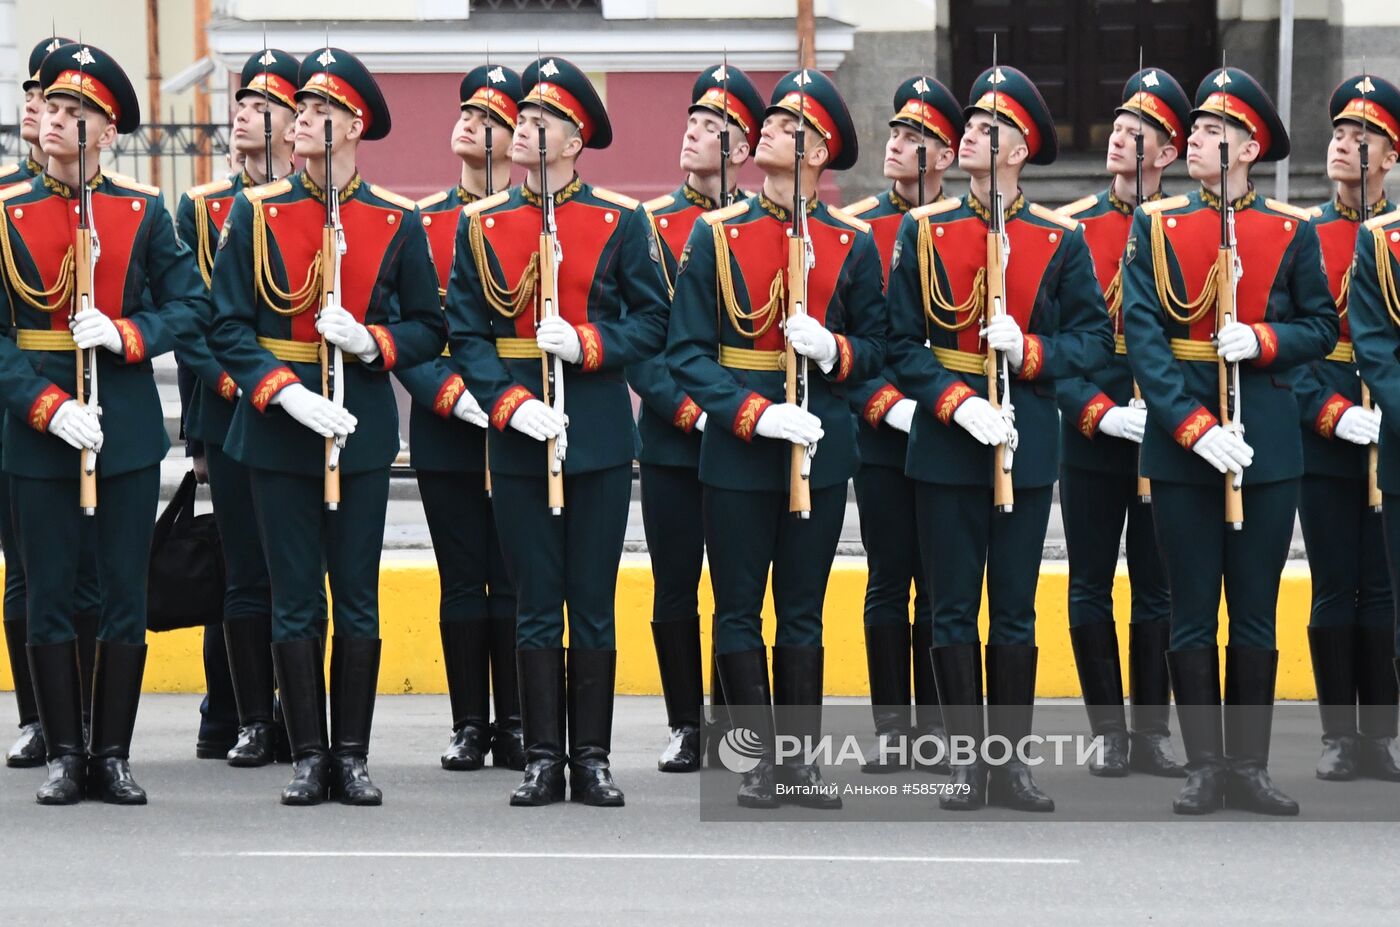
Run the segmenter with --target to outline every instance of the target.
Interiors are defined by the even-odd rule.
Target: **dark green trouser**
[[[101,597],[98,639],[115,643],[140,644],[145,640],[149,554],[159,493],[159,468],[154,466],[98,480],[98,506],[89,528],[78,504],[78,479],[35,479],[11,475],[14,510],[27,589],[28,640],[31,645],[57,644],[75,638],[73,616],[78,610],[80,568],[84,533],[95,534],[97,574]]]
[[[1300,488],[1299,517],[1307,550],[1312,586],[1310,627],[1341,627],[1352,626],[1392,628],[1395,620],[1381,515],[1369,511],[1366,480],[1314,475],[1304,475]]]
[[[480,473],[418,470],[417,480],[439,573],[440,587],[440,622],[487,621],[494,617],[515,618],[515,595],[506,571],[493,517],[491,498],[486,495]]]
[[[335,634],[373,639],[379,636],[378,578],[389,489],[389,468],[341,475],[341,501],[338,512],[324,510],[322,478],[250,468],[252,494],[262,545],[266,554],[272,593],[273,642],[313,639],[322,634],[321,620],[325,610],[323,576],[329,574]]]

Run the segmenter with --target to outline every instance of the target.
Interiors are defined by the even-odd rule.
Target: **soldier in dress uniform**
[[[1392,589],[1386,566],[1382,516],[1368,499],[1371,450],[1382,430],[1381,413],[1364,400],[1352,343],[1348,305],[1349,277],[1362,215],[1364,190],[1366,216],[1382,216],[1394,210],[1385,193],[1385,179],[1397,161],[1396,145],[1400,142],[1400,90],[1387,80],[1362,74],[1347,78],[1333,92],[1329,108],[1334,130],[1328,153],[1327,174],[1335,184],[1335,198],[1312,211],[1331,290],[1341,322],[1339,343],[1325,359],[1299,368],[1295,388],[1301,416],[1304,465],[1299,510],[1312,575],[1312,605],[1308,633],[1325,745],[1315,773],[1323,780],[1347,780],[1362,776],[1400,782],[1400,749],[1397,745],[1397,692],[1391,644],[1395,620]],[[1368,145],[1367,172],[1363,179],[1360,146]]]
[[[900,228],[889,289],[891,317],[891,364],[899,390],[920,404],[912,427],[906,473],[916,481],[916,518],[925,581],[934,592],[934,669],[948,733],[982,741],[985,729],[1016,743],[1030,733],[1036,671],[1035,596],[1058,459],[1058,411],[1055,404],[1055,380],[1085,375],[1101,366],[1112,349],[1111,329],[1080,224],[1026,200],[1017,184],[1026,164],[1050,164],[1057,155],[1055,128],[1043,98],[1025,74],[1011,67],[987,69],[973,85],[958,162],[972,177],[969,195],[913,209]],[[987,765],[979,759],[952,764],[953,782],[966,788],[940,800],[942,808],[972,811],[991,801],[1024,811],[1052,812],[1054,802],[1037,787],[1026,764],[1016,759],[993,770],[989,789]],[[1011,258],[1006,265],[1004,311],[994,314],[985,297],[991,171],[995,170]],[[1014,504],[1010,514],[994,509],[992,447],[1018,442],[1013,468]],[[1015,412],[1014,426],[986,400],[988,348],[1001,352],[1011,373],[1005,392]],[[986,646],[987,719],[982,708],[982,650],[977,623],[985,572],[991,627]],[[999,123],[1000,152],[992,165],[990,129]]]
[[[657,762],[662,772],[689,772],[700,768],[703,697],[699,626],[698,588],[704,555],[702,487],[699,477],[700,442],[707,419],[700,407],[675,384],[662,351],[627,369],[628,382],[642,399],[639,417],[641,506],[654,580],[652,626],[671,739]],[[748,196],[738,188],[737,175],[756,147],[763,101],[749,77],[739,68],[723,64],[702,70],[693,86],[680,159],[687,178],[678,190],[644,204],[660,249],[669,295],[686,242],[700,215]],[[729,160],[724,173],[728,189],[721,190],[721,136],[729,133]],[[712,708],[723,704],[722,688],[712,659]],[[709,728],[713,744],[723,735],[723,724]]]
[[[567,762],[571,799],[595,806],[621,806],[625,801],[610,772],[612,709],[617,656],[614,631],[616,579],[626,527],[635,431],[623,368],[661,351],[666,323],[666,290],[645,213],[634,199],[584,183],[574,171],[584,148],[605,149],[613,139],[607,112],[584,72],[563,58],[546,56],[531,63],[522,76],[524,95],[510,152],[512,162],[526,169],[526,182],[469,205],[462,212],[446,302],[454,364],[491,420],[489,443],[494,512],[506,563],[517,592],[517,658],[527,765],[510,804],[528,806],[562,801]],[[538,317],[543,196],[551,196],[557,231],[557,315]],[[564,505],[553,515],[547,484],[549,440],[567,440],[567,456],[562,466]],[[542,358],[552,366],[560,360],[564,415],[543,400]],[[566,604],[569,627],[568,665],[562,645]],[[540,129],[545,130],[545,154],[540,156]],[[540,180],[544,160],[547,190]]]
[[[3,627],[19,711],[20,735],[5,755],[6,765],[15,769],[44,765],[46,751],[25,650],[25,575],[13,519],[8,478],[0,473],[0,537],[5,557],[5,571]],[[73,619],[78,640],[84,724],[90,721],[92,671],[100,604],[100,593],[96,563],[96,535],[89,524],[81,529],[81,553]],[[45,107],[39,71],[46,54],[73,40],[54,36],[38,43],[29,56],[29,77],[23,81],[25,102],[20,135],[30,150],[23,161],[0,167],[0,187],[26,182],[42,173],[45,158],[39,143],[39,124]]]
[[[803,68],[779,80],[765,112],[754,162],[766,176],[759,195],[701,216],[682,254],[671,315],[667,359],[678,386],[714,419],[703,435],[700,462],[706,541],[717,613],[719,666],[735,726],[756,733],[764,750],[758,765],[744,776],[737,798],[742,807],[774,808],[781,799],[820,808],[840,808],[840,796],[822,792],[820,770],[800,756],[775,768],[775,703],[785,709],[778,727],[784,735],[815,739],[820,733],[824,651],[822,645],[823,599],[844,516],[847,482],[857,470],[856,425],[839,384],[864,381],[881,370],[886,326],[878,251],[868,225],[821,201],[816,192],[824,171],[850,169],[857,161],[858,142],[845,101],[826,74]],[[806,204],[805,225],[811,244],[805,313],[785,316],[788,290],[789,243],[795,201]],[[811,446],[809,518],[790,513],[789,470],[794,444]],[[784,338],[809,362],[807,407],[785,401]],[[771,566],[777,626],[771,695],[760,615]],[[798,120],[805,121],[801,177],[794,176]],[[779,799],[777,785],[796,787]]]
[[[49,163],[36,179],[4,191],[0,240],[4,253],[4,285],[11,310],[3,324],[15,329],[14,340],[0,339],[0,391],[7,405],[4,468],[11,479],[20,553],[26,568],[29,658],[49,759],[48,778],[37,794],[41,804],[72,804],[88,793],[109,803],[144,804],[147,796],[130,774],[129,753],[145,662],[146,578],[159,484],[159,464],[169,447],[149,358],[173,348],[177,338],[194,338],[209,308],[190,253],[177,240],[158,190],[100,171],[99,153],[140,124],[139,102],[127,77],[113,58],[94,46],[64,44],[44,59],[39,78],[46,100],[39,138]],[[102,597],[95,662],[90,737],[83,744],[73,602],[79,569],[83,508],[78,502],[81,451],[101,451],[96,461],[97,504],[92,508]],[[78,279],[73,267],[79,186],[91,190],[91,227],[101,236],[100,258],[94,263],[91,305],[75,306]],[[77,354],[91,349],[100,408],[75,402]],[[79,176],[79,120],[86,120],[86,177]]]
[[[903,474],[908,452],[908,433],[918,403],[899,392],[888,366],[875,377],[848,387],[847,398],[858,419],[858,441],[861,463],[854,482],[869,570],[864,605],[865,642],[872,707],[877,733],[888,739],[903,735],[942,738],[945,733],[929,652],[933,642],[933,606],[920,566],[913,482]],[[955,161],[963,127],[962,106],[945,86],[927,74],[906,79],[895,92],[883,173],[893,183],[888,190],[847,207],[846,212],[870,224],[888,280],[898,230],[909,209],[943,200],[943,176]],[[867,772],[894,772],[906,765],[881,756],[865,764]],[[932,746],[926,742],[912,758],[933,759]],[[917,718],[910,717],[911,661]],[[941,759],[923,768],[947,773],[946,760]],[[911,582],[915,593],[912,632],[909,606]]]
[[[1303,462],[1296,404],[1288,380],[1294,366],[1323,358],[1336,342],[1338,326],[1315,230],[1304,210],[1258,196],[1248,181],[1251,165],[1288,156],[1289,138],[1266,92],[1245,72],[1233,68],[1213,71],[1197,89],[1187,144],[1187,169],[1199,190],[1145,204],[1135,214],[1123,259],[1123,304],[1129,361],[1150,414],[1140,460],[1143,474],[1152,480],[1154,521],[1171,591],[1171,635],[1168,660],[1187,757],[1187,780],[1173,807],[1178,814],[1209,814],[1223,803],[1264,814],[1297,814],[1298,805],[1273,785],[1268,773],[1269,731],[1278,657],[1275,632],[1278,587],[1290,544]],[[1220,372],[1237,364],[1243,433],[1220,425]],[[1241,276],[1217,273],[1222,209],[1231,208]],[[1217,629],[1222,576],[1230,622],[1226,659],[1223,737]],[[1235,318],[1217,329],[1217,295],[1226,287],[1235,290]],[[1242,473],[1243,523],[1234,531],[1235,513],[1226,506],[1227,489]],[[1221,140],[1228,142],[1228,170],[1221,176]]]
[[[355,166],[360,143],[384,138],[391,129],[390,114],[373,76],[353,54],[338,48],[320,48],[301,62],[298,79],[295,153],[307,163],[296,175],[240,192],[223,227],[211,285],[216,317],[208,339],[216,359],[244,393],[234,412],[223,450],[249,470],[252,498],[272,589],[272,653],[294,765],[293,778],[282,794],[283,804],[317,804],[328,796],[347,804],[378,805],[383,795],[370,779],[366,765],[380,659],[378,573],[392,462],[398,451],[397,410],[388,373],[399,365],[412,366],[440,355],[445,339],[432,262],[415,203],[363,180]],[[328,173],[345,239],[338,293],[329,301],[322,285],[322,233],[327,221]],[[330,729],[327,735],[320,613],[325,565],[329,577],[335,629],[330,672]],[[343,356],[343,407],[316,390],[322,351]],[[338,462],[339,506],[326,506],[327,438],[344,444]],[[332,156],[326,161],[326,123],[331,125]]]
[[[1088,196],[1058,211],[1081,223],[1114,328],[1115,352],[1111,360],[1089,376],[1066,378],[1058,384],[1063,456],[1059,487],[1069,563],[1069,623],[1075,661],[1093,732],[1103,738],[1102,757],[1089,763],[1090,774],[1108,777],[1125,776],[1131,770],[1178,779],[1186,774],[1171,752],[1169,729],[1169,685],[1165,656],[1170,628],[1169,592],[1154,533],[1150,499],[1138,487],[1138,460],[1148,412],[1135,398],[1123,331],[1121,262],[1139,188],[1136,138],[1143,138],[1140,187],[1146,202],[1162,199],[1161,176],[1183,151],[1191,101],[1177,81],[1163,69],[1147,68],[1131,76],[1125,85],[1108,144],[1107,167],[1113,178],[1107,192]],[[1128,658],[1133,730],[1130,737],[1123,707],[1122,678],[1112,596],[1120,542],[1126,522],[1126,559],[1132,588]]]
[[[184,370],[191,372],[193,381],[185,405],[186,437],[201,446],[225,560],[224,622],[205,627],[204,652],[209,695],[201,732],[201,756],[226,759],[234,767],[258,767],[273,762],[276,737],[273,715],[273,672],[271,650],[272,599],[266,559],[258,534],[248,469],[224,450],[239,395],[238,386],[202,341],[194,352],[176,352]],[[225,178],[193,188],[182,196],[176,211],[178,235],[193,250],[206,287],[210,285],[217,243],[239,192],[268,183],[264,112],[271,113],[271,165],[276,178],[293,173],[291,131],[295,117],[299,60],[281,49],[265,49],[249,57],[241,72],[231,133],[232,148],[242,159],[242,170]],[[237,741],[230,745],[213,743],[205,731],[225,712],[223,685],[230,685],[236,705]]]
[[[515,662],[515,594],[505,569],[486,484],[486,417],[448,355],[396,374],[414,400],[410,415],[410,451],[439,570],[440,586],[440,628],[452,716],[452,737],[440,760],[446,770],[480,769],[489,750],[494,764],[522,771],[525,763]],[[460,85],[460,116],[452,130],[451,147],[463,163],[458,184],[418,202],[438,276],[438,292],[444,296],[452,268],[458,218],[463,207],[510,185],[511,162],[507,151],[522,94],[519,75],[506,67],[481,65],[466,74]],[[486,133],[492,133],[490,174],[488,178]],[[491,694],[495,690],[496,724],[491,724]]]

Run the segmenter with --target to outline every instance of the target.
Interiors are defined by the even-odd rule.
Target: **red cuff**
[[[673,425],[683,431],[688,433],[692,431],[702,411],[698,405],[687,396],[679,406],[673,418]]]
[[[1191,449],[1204,433],[1219,424],[1217,418],[1202,406],[1185,419],[1174,431],[1174,438],[1184,448]]]
[[[121,335],[125,362],[129,364],[138,363],[146,359],[144,339],[138,327],[130,320],[122,318],[112,320]]]
[[[516,384],[502,394],[493,407],[491,415],[492,424],[500,431],[504,431],[516,410],[526,401],[535,398],[527,388]]]
[[[951,385],[943,392],[935,403],[936,417],[939,421],[946,425],[951,422],[954,414],[961,404],[976,394],[965,382],[957,381]]]
[[[891,384],[886,383],[872,395],[865,405],[862,411],[862,417],[872,428],[878,427],[892,406],[900,400],[905,398],[904,394]]]
[[[217,383],[216,391],[220,397],[229,402],[236,400],[238,387],[235,381],[231,378],[227,372],[222,372]]]
[[[834,337],[838,352],[838,360],[836,368],[835,382],[843,382],[849,377],[853,367],[853,350],[846,336],[835,333]]]
[[[47,432],[49,424],[53,416],[61,405],[74,397],[56,385],[50,385],[43,390],[34,401],[29,411],[28,420],[30,426],[40,432]]]
[[[1250,326],[1256,335],[1259,343],[1259,355],[1250,362],[1257,366],[1265,367],[1273,363],[1278,353],[1278,345],[1277,336],[1272,326],[1266,323],[1256,323]]]
[[[1024,338],[1023,360],[1018,379],[1025,380],[1033,380],[1038,377],[1043,365],[1043,343],[1039,336],[1027,334]]]
[[[590,323],[574,327],[580,339],[582,354],[582,369],[586,372],[596,371],[603,363],[604,351],[602,338],[596,327]]]
[[[276,368],[263,377],[253,391],[251,402],[259,412],[265,412],[268,405],[279,391],[289,385],[300,382],[299,377],[289,368],[284,366]]]
[[[456,404],[466,390],[463,378],[457,374],[452,374],[443,383],[435,398],[432,409],[435,414],[445,419],[451,417]]]
[[[1315,429],[1319,435],[1330,439],[1334,436],[1336,427],[1340,419],[1346,410],[1353,407],[1354,403],[1339,394],[1334,393],[1323,406],[1315,421]]]
[[[1088,401],[1081,410],[1078,421],[1078,428],[1085,437],[1092,439],[1097,432],[1100,421],[1106,412],[1115,407],[1115,403],[1105,394],[1100,392]]]
[[[773,403],[756,392],[750,392],[741,404],[733,423],[732,430],[737,436],[746,441],[751,441],[756,429],[757,422],[765,410]]]
[[[397,354],[395,342],[391,333],[382,325],[376,324],[365,326],[375,340],[380,352],[383,371],[390,371],[397,362]]]

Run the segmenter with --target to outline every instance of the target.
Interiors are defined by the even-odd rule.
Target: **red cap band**
[[[986,91],[973,107],[1002,117],[1010,121],[1025,137],[1029,152],[1029,157],[1033,157],[1040,151],[1042,140],[1040,131],[1026,109],[1017,101],[1006,93],[1001,91]]]
[[[1174,110],[1159,97],[1140,90],[1122,104],[1121,109],[1133,111],[1155,122],[1174,139],[1184,136],[1184,127],[1179,120]]]
[[[115,96],[103,83],[94,78],[90,73],[69,69],[60,73],[54,81],[45,91],[45,98],[57,94],[78,96],[96,105],[114,122],[120,121],[121,112]]]
[[[294,99],[297,90],[293,84],[273,72],[268,71],[258,73],[240,90],[240,94],[244,92],[253,92],[262,94],[293,109],[296,105]]]
[[[551,110],[573,122],[579,129],[585,144],[592,138],[594,125],[585,108],[575,96],[559,85],[546,81],[541,81],[532,88],[522,104],[536,104]]]
[[[1400,124],[1390,112],[1379,106],[1372,100],[1358,97],[1349,101],[1344,109],[1335,117],[1334,121],[1349,120],[1367,123],[1381,130],[1394,143],[1400,140]]]
[[[826,141],[831,161],[836,161],[842,147],[841,137],[834,129],[835,123],[828,111],[810,95],[805,96],[797,91],[787,93],[776,106],[795,115],[804,114],[807,122],[821,134]]]
[[[905,103],[903,107],[892,119],[899,121],[914,121],[936,136],[946,145],[951,146],[955,145],[960,134],[941,110],[915,97]]]
[[[312,75],[301,89],[300,93],[310,93],[321,96],[343,106],[357,117],[363,119],[366,131],[372,123],[372,117],[363,98],[352,86],[326,71],[318,71]]]
[[[1219,91],[1210,94],[1204,104],[1197,109],[1201,111],[1223,114],[1243,125],[1259,143],[1263,152],[1267,152],[1271,146],[1271,135],[1264,121],[1254,109],[1237,96]]]
[[[735,122],[741,129],[750,145],[756,145],[758,136],[758,126],[753,115],[736,94],[730,93],[728,97],[727,117]],[[704,107],[722,115],[726,115],[725,100],[726,95],[722,87],[710,87],[692,106]]]
[[[484,110],[496,116],[507,124],[513,126],[518,116],[518,105],[510,96],[489,87],[483,86],[474,91],[472,95],[460,104],[464,108],[470,106]]]

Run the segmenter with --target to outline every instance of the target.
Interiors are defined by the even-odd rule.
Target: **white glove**
[[[838,348],[834,335],[822,324],[807,314],[798,314],[786,320],[785,325],[787,336],[795,351],[816,362],[824,373],[829,373],[838,358]]]
[[[707,413],[702,411],[696,420],[693,426],[694,431],[703,432],[707,423]]]
[[[996,446],[1006,443],[1011,435],[1007,419],[984,398],[974,396],[967,399],[959,405],[953,416],[954,422],[967,431],[983,445]]]
[[[1344,412],[1335,426],[1335,436],[1348,442],[1359,445],[1369,445],[1378,442],[1381,420],[1378,411],[1370,411],[1358,406],[1353,406]]]
[[[367,362],[375,360],[380,354],[378,344],[365,325],[355,320],[352,314],[339,305],[329,305],[321,309],[316,322],[316,330],[329,342]]]
[[[324,437],[344,437],[354,432],[357,422],[356,418],[344,408],[338,407],[330,400],[310,390],[301,383],[292,383],[280,390],[271,401],[273,405],[278,405],[298,423]]]
[[[795,404],[783,403],[768,406],[761,415],[756,425],[756,430],[759,435],[764,437],[789,441],[795,444],[810,445],[820,441],[824,434],[819,418]]]
[[[1217,354],[1230,363],[1249,360],[1259,357],[1260,349],[1257,335],[1251,327],[1239,322],[1231,322],[1221,329],[1217,337]]]
[[[116,354],[123,354],[122,337],[114,322],[94,306],[76,314],[69,324],[77,347],[83,350],[100,347]]]
[[[470,392],[464,391],[453,407],[452,415],[458,419],[485,429],[489,424],[489,419]]]
[[[884,423],[901,432],[908,434],[911,430],[914,414],[917,408],[917,404],[915,400],[905,398],[897,401],[887,412],[884,418]]]
[[[509,426],[538,441],[545,441],[559,436],[565,429],[565,421],[562,415],[538,399],[528,399],[520,405],[509,420]]]
[[[536,340],[540,350],[558,357],[567,363],[578,364],[582,358],[582,345],[577,331],[569,322],[558,316],[552,316],[541,321],[537,329]]]
[[[78,450],[89,449],[100,451],[104,440],[99,417],[90,407],[80,406],[74,399],[63,402],[49,421],[47,428],[49,433],[61,439]]]
[[[1221,473],[1231,472],[1241,474],[1252,462],[1253,450],[1237,433],[1225,431],[1223,427],[1215,425],[1199,438],[1192,447],[1193,451],[1204,459]]]
[[[1115,406],[1104,413],[1098,424],[1099,431],[1106,435],[1140,444],[1144,438],[1147,416],[1146,408]]]
[[[986,326],[982,333],[989,347],[1005,354],[1010,365],[1015,370],[1020,370],[1024,357],[1024,337],[1014,317],[1006,313],[1001,313],[994,317]]]

